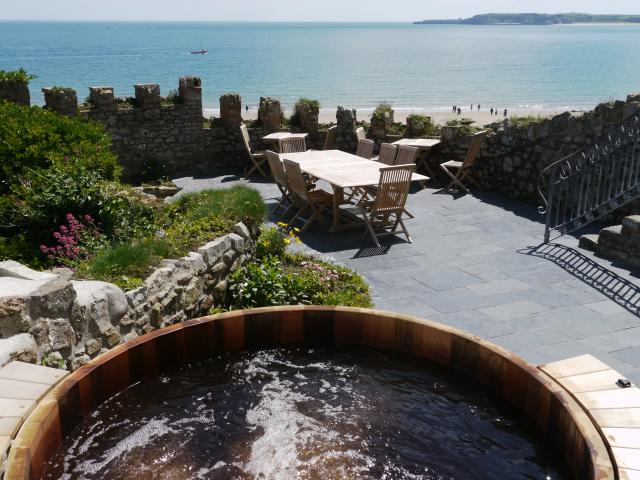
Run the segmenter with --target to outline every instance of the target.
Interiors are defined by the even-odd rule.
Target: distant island
[[[550,14],[525,13],[515,14],[503,13],[491,13],[487,14],[483,14],[464,19],[432,20],[425,20],[414,22],[414,24],[449,24],[472,25],[546,25],[569,24],[590,23],[594,24],[599,23],[640,23],[640,15],[596,15],[580,13]]]

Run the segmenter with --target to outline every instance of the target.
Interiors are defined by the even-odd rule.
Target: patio
[[[416,315],[466,330],[517,353],[533,364],[540,364],[588,353],[595,356],[636,383],[640,383],[640,273],[595,256],[590,252],[577,248],[577,238],[566,236],[549,245],[542,245],[544,226],[535,206],[511,200],[495,194],[483,193],[455,197],[431,188],[413,190],[406,207],[417,217],[406,221],[414,243],[409,245],[401,240],[374,249],[370,238],[364,238],[362,231],[331,233],[318,224],[300,236],[306,247],[356,270],[370,282],[376,308]],[[174,181],[185,192],[231,185],[236,182],[247,182],[232,175],[209,178],[179,178]],[[248,182],[258,189],[270,204],[275,205],[279,192],[273,182]]]

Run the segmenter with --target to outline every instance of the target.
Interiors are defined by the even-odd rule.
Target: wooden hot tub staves
[[[572,397],[557,383],[534,366],[527,363],[518,356],[480,338],[444,325],[414,317],[375,310],[338,307],[306,306],[288,306],[235,311],[188,321],[155,331],[127,342],[100,356],[62,380],[42,399],[23,425],[10,451],[6,480],[40,479],[46,460],[78,423],[103,401],[137,381],[155,376],[164,370],[182,365],[191,360],[222,352],[281,345],[345,344],[361,345],[414,354],[464,373],[485,384],[510,402],[540,436],[556,446],[566,459],[574,478],[582,480],[615,479],[615,474],[607,448],[592,421]]]

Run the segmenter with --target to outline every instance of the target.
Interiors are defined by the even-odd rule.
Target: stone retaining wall
[[[113,284],[96,281],[72,280],[70,270],[60,269],[50,272],[36,272],[12,261],[0,262],[0,366],[12,360],[40,363],[44,358],[45,363],[55,366],[65,364],[73,371],[99,354],[127,340],[162,327],[206,314],[212,307],[224,305],[229,275],[254,254],[258,230],[257,226],[239,223],[234,227],[233,232],[210,242],[180,259],[162,261],[161,266],[148,276],[140,287],[125,293]]]
[[[502,193],[514,198],[535,202],[540,202],[537,190],[539,174],[548,165],[595,142],[608,131],[618,125],[624,120],[640,110],[640,95],[629,95],[625,103],[620,101],[598,105],[593,111],[578,115],[573,115],[567,112],[548,119],[530,122],[525,125],[506,122],[498,122],[493,125],[474,167],[473,174],[483,189]],[[430,153],[429,162],[434,172],[439,173],[438,164],[453,159],[464,160],[471,136],[459,135],[459,129],[449,127],[443,136],[443,142]]]

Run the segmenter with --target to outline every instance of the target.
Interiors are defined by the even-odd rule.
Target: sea
[[[30,84],[33,104],[43,104],[43,86],[65,86],[75,88],[81,101],[88,95],[88,86],[114,86],[117,96],[132,96],[135,83],[159,83],[163,95],[177,88],[179,76],[194,75],[202,77],[204,107],[217,108],[219,95],[229,92],[241,93],[244,104],[255,108],[261,96],[276,96],[289,108],[299,97],[318,99],[325,110],[341,105],[350,108],[369,108],[386,101],[396,108],[424,108],[435,111],[450,110],[452,105],[484,104],[516,109],[578,110],[591,108],[599,102],[625,98],[628,93],[640,91],[640,25],[475,26],[459,25],[416,25],[408,23],[320,23],[16,22],[0,21],[0,69],[10,70],[22,67],[39,77]],[[191,54],[195,50],[207,50],[207,55]]]

